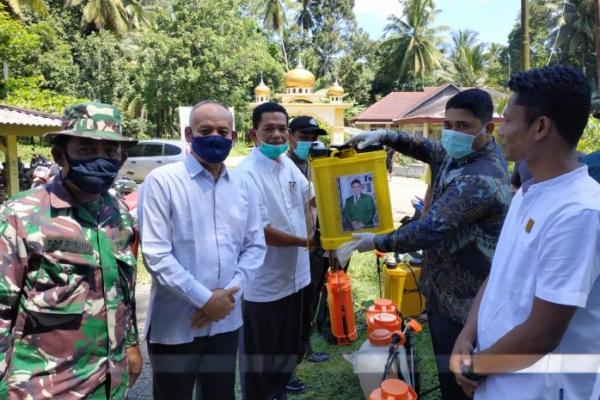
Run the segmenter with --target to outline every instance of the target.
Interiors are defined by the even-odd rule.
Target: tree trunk
[[[600,0],[597,0],[595,5],[596,13],[596,25],[595,27],[596,49],[597,75],[597,89],[600,94]]]
[[[530,69],[530,56],[529,23],[529,7],[528,0],[521,0],[521,17],[522,39],[522,70],[525,71]]]
[[[284,40],[283,32],[283,28],[281,25],[279,29],[279,34],[281,43],[282,51],[284,58],[286,69],[286,71],[289,70],[289,64],[286,50]]]

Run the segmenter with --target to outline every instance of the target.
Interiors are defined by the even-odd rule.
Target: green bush
[[[581,139],[578,145],[578,150],[586,154],[596,151],[600,150],[600,120],[599,120],[591,116]]]

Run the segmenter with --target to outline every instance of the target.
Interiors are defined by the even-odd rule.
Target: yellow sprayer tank
[[[425,310],[425,297],[419,292],[417,284],[421,273],[421,268],[404,262],[398,263],[388,263],[386,262],[383,275],[384,285],[384,298],[392,301],[398,308],[403,318],[412,317],[418,317]]]
[[[320,157],[310,156],[311,179],[314,184],[317,209],[320,225],[322,247],[327,250],[335,250],[342,244],[350,240],[353,232],[372,232],[377,234],[388,233],[394,230],[386,166],[386,152],[381,150],[358,152],[352,148],[332,148],[330,153]]]

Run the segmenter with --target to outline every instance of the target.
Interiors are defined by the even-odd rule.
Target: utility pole
[[[530,50],[529,27],[529,11],[528,0],[521,0],[521,14],[522,40],[522,70],[525,71],[530,69]]]

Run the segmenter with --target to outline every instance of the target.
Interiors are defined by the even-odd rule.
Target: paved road
[[[390,183],[390,194],[394,219],[396,222],[406,215],[412,215],[414,211],[412,207],[411,200],[414,196],[424,197],[426,186],[422,180],[398,177],[393,177]],[[128,399],[137,400],[146,400],[152,398],[152,387],[151,370],[145,342],[141,346],[144,360],[144,364],[142,373],[135,385],[129,392]],[[137,310],[138,324],[140,333],[142,335],[146,317],[150,285],[137,285],[136,292]]]

